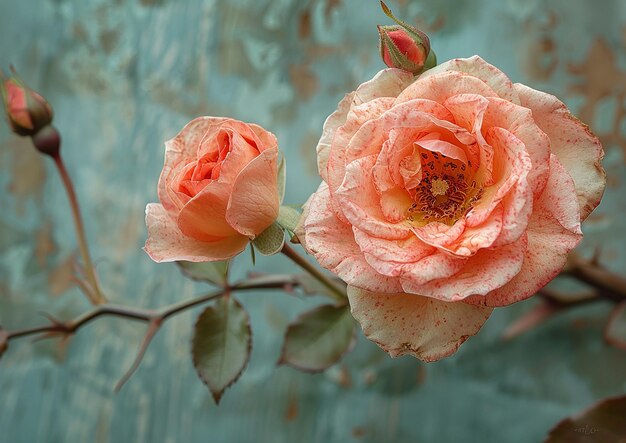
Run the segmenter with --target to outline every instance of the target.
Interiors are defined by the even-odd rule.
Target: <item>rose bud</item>
[[[13,132],[22,136],[33,136],[38,133],[41,129],[49,125],[52,121],[53,113],[51,106],[43,97],[24,84],[17,76],[14,71],[12,77],[6,79],[0,71],[0,78],[2,81],[0,88],[2,95],[7,118]]]
[[[259,126],[227,118],[201,117],[190,121],[176,137],[166,143],[165,163],[159,180],[158,191],[159,203],[150,203],[146,209],[146,221],[148,232],[145,250],[155,262],[186,261],[198,262],[227,260],[242,252],[249,242],[260,234],[277,219],[279,207],[278,172],[278,148],[275,136]]]
[[[382,59],[387,66],[404,70],[412,73],[416,75],[436,64],[435,59],[435,54],[431,51],[429,38],[415,27],[397,19],[392,13],[385,3],[381,1],[381,6],[386,15],[396,22],[398,25],[386,26],[378,26],[380,41],[379,47]]]

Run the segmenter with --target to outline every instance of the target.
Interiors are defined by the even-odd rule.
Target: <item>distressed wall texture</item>
[[[307,375],[276,365],[285,324],[317,300],[302,300],[278,294],[244,294],[241,299],[251,313],[255,336],[252,361],[240,382],[227,392],[219,409],[196,377],[189,356],[192,313],[173,319],[160,333],[137,374],[117,396],[112,387],[133,358],[145,326],[113,319],[101,320],[84,329],[67,344],[15,342],[0,363],[0,442],[326,442],[539,442],[556,421],[602,397],[626,392],[626,353],[607,347],[600,338],[608,306],[578,309],[506,344],[499,338],[507,324],[533,305],[533,300],[500,311],[453,357],[429,366],[407,357],[393,360],[364,338],[342,365],[323,374]],[[156,200],[156,184],[163,160],[163,143],[195,115],[222,115],[259,123],[275,133],[288,160],[287,203],[302,203],[318,184],[313,153],[324,120],[344,94],[379,70],[376,23],[389,23],[373,0],[4,0],[0,3],[0,66],[16,65],[26,80],[53,102],[69,168],[76,182],[97,265],[107,292],[115,302],[157,307],[203,292],[203,285],[182,278],[175,266],[153,264],[141,250],[145,237],[144,204]],[[585,252],[601,244],[603,261],[616,272],[626,270],[624,178],[626,149],[626,5],[622,0],[469,0],[389,0],[396,15],[418,22],[429,33],[440,60],[477,53],[503,69],[513,79],[560,96],[603,137],[609,185],[604,201],[586,225]],[[70,280],[76,247],[64,193],[51,165],[0,125],[0,323],[9,329],[42,323],[42,310],[67,319],[89,308]],[[294,269],[280,257],[259,261],[256,270],[285,272]],[[239,273],[249,266],[248,256],[240,258]]]

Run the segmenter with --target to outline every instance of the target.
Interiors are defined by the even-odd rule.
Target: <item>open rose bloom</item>
[[[599,141],[556,97],[513,83],[500,71],[477,56],[446,62],[416,78],[398,69],[385,69],[340,102],[338,110],[327,119],[317,150],[319,171],[324,181],[307,203],[298,234],[305,248],[324,266],[347,282],[351,310],[368,337],[394,356],[408,353],[429,362],[453,354],[462,342],[478,331],[495,307],[508,305],[529,297],[555,277],[566,263],[567,255],[582,239],[581,223],[598,204],[606,184],[600,161],[604,153]]]
[[[176,137],[166,143],[165,164],[159,180],[158,194],[161,204],[149,204],[146,209],[146,223],[149,231],[145,249],[152,259],[158,262],[181,260],[198,262],[229,259],[243,251],[249,241],[261,233],[272,224],[278,215],[279,201],[277,165],[278,148],[275,136],[257,125],[224,118],[202,117],[189,122]]]

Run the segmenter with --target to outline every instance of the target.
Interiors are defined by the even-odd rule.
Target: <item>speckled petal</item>
[[[552,153],[556,155],[561,163],[570,174],[575,184],[582,220],[590,214],[600,202],[606,185],[605,173],[600,163],[604,155],[602,146],[598,138],[590,131],[588,127],[572,115],[564,104],[554,96],[533,89],[521,84],[515,84],[515,88],[519,94],[523,105],[531,109],[535,120],[540,128],[547,134],[550,140]]]
[[[477,55],[467,58],[458,58],[447,61],[427,71],[419,77],[424,79],[442,72],[451,71],[456,71],[470,75],[479,79],[486,83],[491,89],[497,93],[499,97],[503,98],[517,104],[521,104],[517,92],[509,78],[500,70],[496,67],[488,63]]]
[[[198,262],[223,260],[231,258],[243,251],[248,243],[248,238],[238,235],[222,238],[217,238],[210,242],[206,242],[185,236],[178,227],[176,221],[171,218],[163,206],[159,204],[148,204],[146,208],[146,224],[148,228],[148,237],[144,248],[152,260],[159,262],[168,262],[180,260]]]
[[[416,99],[422,99],[431,100],[442,104],[450,97],[460,94],[475,94],[487,97],[498,97],[497,93],[481,80],[475,77],[454,71],[445,71],[426,76],[420,78],[405,89],[396,99],[396,104]]]
[[[492,127],[503,128],[512,134],[523,143],[532,163],[532,168],[528,175],[528,181],[535,195],[543,190],[548,179],[548,170],[550,151],[550,139],[538,126],[532,112],[528,109],[510,102],[503,99],[490,97],[488,99],[490,103],[485,113],[482,126],[485,131]]]
[[[361,230],[377,237],[393,239],[406,238],[410,231],[409,227],[402,223],[393,223],[388,221],[382,211],[378,194],[375,189],[372,170],[376,160],[375,154],[370,156],[358,159],[347,165],[344,181],[334,196],[344,215],[350,223]]]
[[[375,291],[386,292],[395,292],[400,290],[399,282],[376,272],[365,260],[363,254],[356,243],[350,226],[344,223],[335,216],[330,206],[330,193],[327,185],[323,182],[307,204],[306,217],[303,228],[306,234],[304,245],[308,253],[314,255],[320,265],[336,274],[349,284]]]
[[[561,271],[567,260],[568,253],[578,244],[582,237],[579,220],[578,204],[572,179],[556,157],[552,154],[550,164],[550,179],[542,195],[536,202],[527,232],[528,245],[521,270],[509,283],[483,297],[479,296],[467,298],[468,302],[493,306],[505,306],[525,299],[531,296],[548,283]]]
[[[471,336],[476,334],[491,314],[492,309],[480,306],[474,306],[463,303],[449,303],[422,296],[402,293],[386,294],[370,292],[349,285],[348,295],[353,316],[358,320],[367,338],[373,341],[393,357],[409,354],[423,361],[432,362],[451,355]]]
[[[515,242],[505,246],[493,249],[481,249],[476,254],[469,258],[461,270],[449,278],[434,280],[422,285],[414,285],[402,284],[405,291],[424,295],[444,301],[459,301],[473,295],[484,295],[506,284],[520,272],[524,260],[527,247],[526,235]]]

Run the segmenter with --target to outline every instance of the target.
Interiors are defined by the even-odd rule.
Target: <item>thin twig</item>
[[[571,253],[568,259],[568,264],[562,274],[568,276],[572,277],[589,285],[598,290],[598,294],[602,297],[610,299],[615,302],[626,301],[626,278],[610,271],[601,266],[597,257],[590,260],[586,260],[576,253]]]
[[[149,324],[138,353],[132,365],[116,385],[116,391],[122,388],[139,366],[153,338],[166,320],[178,314],[218,298],[231,291],[242,291],[272,289],[282,289],[286,287],[292,287],[298,284],[289,276],[283,276],[282,280],[276,278],[271,281],[262,278],[244,280],[226,288],[178,303],[169,306],[158,310],[137,308],[119,305],[109,304],[97,305],[91,310],[69,321],[64,322],[48,316],[51,323],[41,326],[5,332],[7,341],[30,336],[37,336],[41,339],[59,336],[68,336],[75,333],[83,326],[98,318],[105,316],[112,316],[145,322]]]
[[[149,326],[144,336],[141,346],[132,365],[122,377],[115,386],[114,391],[118,392],[132,376],[138,368],[152,340],[161,327],[163,320],[162,318],[156,318],[150,321]]]

